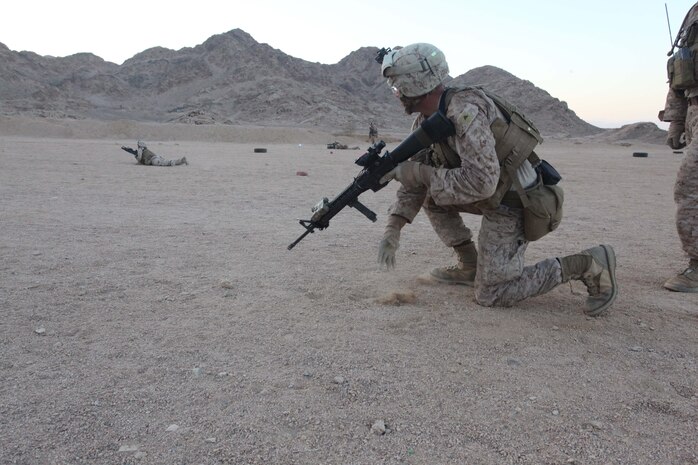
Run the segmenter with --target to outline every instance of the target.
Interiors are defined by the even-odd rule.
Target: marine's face
[[[390,86],[392,92],[400,101],[407,115],[409,115],[417,111],[418,111],[418,107],[422,100],[423,100],[424,96],[410,97],[404,96],[400,89],[400,88],[395,85]]]
[[[425,96],[414,97],[410,97],[400,96],[399,99],[407,115],[409,115],[418,111],[421,104]]]

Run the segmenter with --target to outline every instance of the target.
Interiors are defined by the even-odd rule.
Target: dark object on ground
[[[633,157],[642,158],[644,158],[648,157],[648,153],[646,152],[634,152],[633,155]]]
[[[266,153],[267,151],[267,149],[265,148],[255,148],[253,149],[254,153]]]
[[[675,154],[683,154],[683,151],[679,150],[676,150],[672,152]]]
[[[334,141],[336,142],[328,143],[327,145],[327,149],[347,149],[348,147],[347,145],[339,143],[340,142]]]

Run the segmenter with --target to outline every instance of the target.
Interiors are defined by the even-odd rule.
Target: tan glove
[[[429,188],[431,175],[435,170],[433,167],[415,161],[406,161],[401,163],[394,169],[386,174],[380,181],[381,185],[391,180],[395,179],[407,188]]]
[[[672,121],[669,126],[667,139],[666,142],[668,146],[675,150],[678,150],[686,146],[685,137],[685,125],[683,121]]]
[[[383,237],[379,244],[378,261],[379,267],[389,270],[394,269],[396,261],[395,258],[396,252],[399,247],[400,231],[408,221],[404,217],[397,215],[390,215],[388,219]]]

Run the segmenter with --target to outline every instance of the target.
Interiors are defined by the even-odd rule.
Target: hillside
[[[362,47],[335,64],[329,65],[305,61],[258,42],[242,30],[236,29],[222,34],[214,35],[200,45],[174,50],[158,47],[143,51],[120,65],[108,62],[92,54],[83,53],[61,58],[42,56],[27,51],[17,52],[0,43],[0,114],[60,118],[111,120],[125,119],[147,122],[179,122],[193,124],[220,124],[317,127],[330,127],[362,132],[370,119],[374,119],[379,128],[406,130],[411,121],[391,94],[374,60],[377,47]],[[486,66],[470,71],[453,79],[452,84],[481,85],[509,99],[534,120],[545,135],[575,137],[597,134],[604,131],[580,119],[566,104],[530,83],[496,67]]]

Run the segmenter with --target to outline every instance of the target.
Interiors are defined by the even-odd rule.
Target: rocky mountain
[[[605,131],[582,120],[570,109],[565,102],[553,97],[547,92],[535,86],[529,81],[520,79],[504,70],[491,66],[484,66],[469,71],[450,82],[450,86],[461,85],[469,86],[482,85],[486,90],[496,94],[517,106],[523,113],[530,117],[539,130],[548,135],[573,136],[585,136],[600,133]]]
[[[389,91],[374,59],[378,49],[374,47],[359,48],[334,65],[314,63],[292,57],[266,44],[260,44],[244,31],[236,29],[226,33],[213,36],[200,45],[175,51],[158,47],[145,50],[119,65],[105,61],[95,55],[83,53],[61,58],[41,56],[31,52],[15,52],[0,43],[0,114],[65,118],[124,119],[161,122],[172,121],[194,124],[248,124],[334,127],[349,131],[363,131],[369,119],[374,119],[379,128],[408,130],[412,118],[404,114],[399,104]],[[520,107],[546,135],[584,136],[604,131],[583,121],[562,102],[532,84],[498,68],[485,66],[456,77],[450,84],[467,85],[482,85]]]

